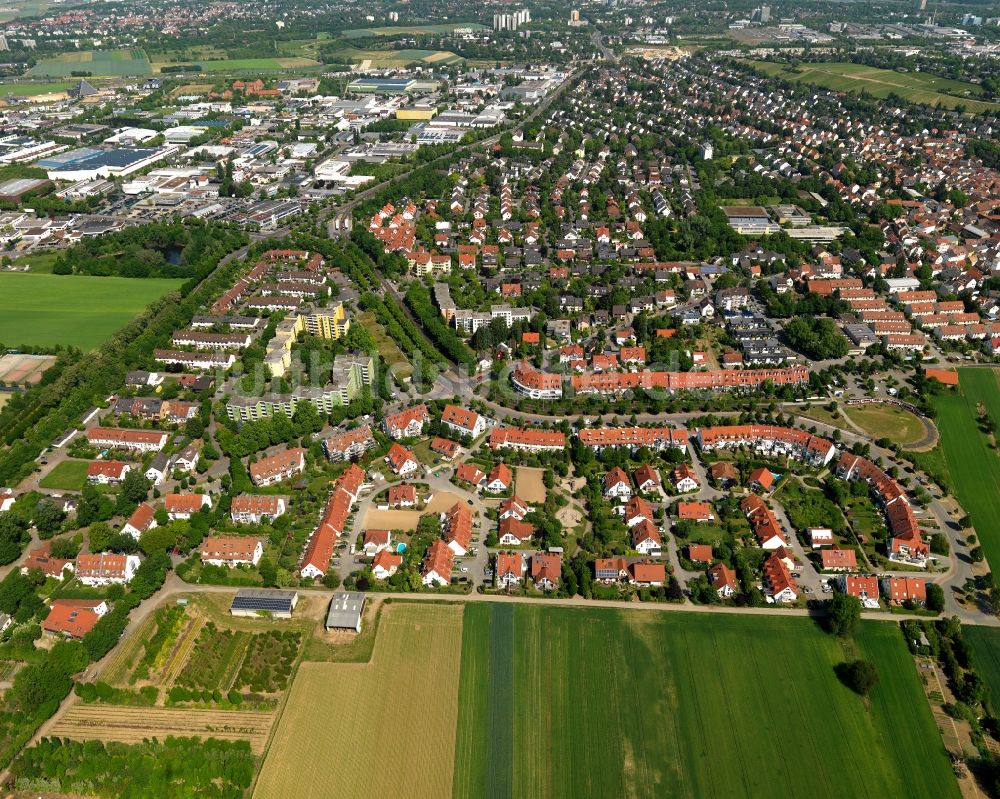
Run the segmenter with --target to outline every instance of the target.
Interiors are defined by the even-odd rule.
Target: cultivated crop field
[[[53,736],[81,740],[117,741],[134,744],[148,738],[156,737],[161,740],[167,736],[187,736],[210,737],[226,740],[247,740],[255,754],[260,754],[264,748],[274,721],[274,714],[243,711],[133,707],[76,702],[58,720],[49,733]]]
[[[461,62],[463,58],[450,51],[444,51],[420,49],[372,50],[359,49],[352,47],[346,47],[335,51],[334,56],[360,64],[362,69],[383,68],[401,68],[413,64],[423,64],[446,65]]]
[[[961,505],[969,514],[987,560],[994,569],[1000,568],[1000,503],[996,500],[1000,493],[1000,459],[995,451],[989,447],[986,435],[980,431],[977,421],[979,406],[986,408],[992,418],[1000,424],[1000,384],[997,370],[971,368],[958,370],[960,383],[959,390],[950,390],[935,396],[936,419],[941,435],[941,445],[950,475],[951,487]]]
[[[265,759],[254,794],[257,799],[284,799],[293,784],[297,799],[323,799],[340,796],[357,798],[399,796],[434,799],[449,796],[455,757],[455,736],[462,647],[462,607],[394,603],[383,608],[373,655],[370,663],[302,663]]]
[[[874,439],[885,437],[905,447],[918,443],[924,438],[925,430],[923,423],[915,414],[902,408],[885,404],[870,404],[866,405],[846,406],[843,411],[850,419]]]
[[[968,112],[975,113],[1000,108],[1000,104],[974,99],[980,92],[978,85],[918,72],[903,73],[847,62],[803,64],[796,67],[781,63],[757,61],[746,61],[752,66],[766,73],[783,79],[817,85],[834,91],[851,92],[865,91],[876,97],[884,98],[893,93],[911,102],[929,105],[941,104],[949,109],[963,104]]]
[[[58,490],[81,491],[87,481],[88,462],[80,460],[66,460],[57,464],[39,483],[42,488]]]
[[[23,273],[0,273],[0,342],[7,346],[35,345],[48,346],[59,344],[76,346],[85,351],[97,347],[156,299],[180,287],[184,281],[165,279],[136,279],[115,277],[69,276]]]
[[[163,67],[169,66],[198,65],[203,73],[248,72],[281,72],[291,70],[306,70],[320,67],[320,63],[313,59],[297,57],[273,58],[220,59],[216,60],[194,60],[180,64],[160,62],[154,62],[153,69],[158,72],[162,71]]]
[[[150,62],[142,49],[129,49],[131,50],[88,51],[64,53],[52,58],[42,60],[28,71],[27,75],[33,77],[71,77],[74,72],[87,72],[94,76],[122,76],[147,75],[151,73]]]
[[[990,692],[990,701],[995,714],[1000,705],[1000,630],[979,626],[964,626],[962,632],[963,639],[971,647],[976,670],[988,685]]]
[[[576,797],[580,796],[689,797],[793,795],[819,797],[861,796],[958,797],[958,789],[906,647],[896,626],[865,624],[850,657],[864,656],[875,662],[883,679],[870,695],[870,707],[837,680],[832,668],[846,657],[839,643],[808,620],[642,613],[626,611],[469,603],[464,613],[462,681],[454,782],[455,797],[514,796]]]

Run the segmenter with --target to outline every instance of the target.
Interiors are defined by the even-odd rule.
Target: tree
[[[945,603],[945,596],[943,588],[939,584],[933,583],[927,583],[926,588],[926,607],[930,610],[938,612],[943,611]]]
[[[150,485],[149,480],[141,473],[139,469],[131,469],[126,475],[122,482],[120,492],[121,496],[125,497],[129,502],[137,504],[147,499]]]
[[[845,593],[837,592],[827,604],[827,616],[826,621],[829,632],[839,637],[850,638],[856,631],[861,619],[861,605],[860,600]]]
[[[41,538],[46,538],[58,531],[66,517],[65,513],[53,500],[47,499],[40,502],[34,513],[34,524],[38,531]]]
[[[877,670],[874,664],[866,660],[859,659],[854,661],[839,664],[835,670],[842,682],[861,696],[866,696],[872,687],[877,684],[879,677]]]
[[[88,531],[89,549],[91,553],[96,553],[104,551],[108,548],[109,544],[115,533],[106,522],[100,521],[92,524]]]

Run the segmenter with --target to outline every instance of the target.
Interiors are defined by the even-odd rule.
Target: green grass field
[[[990,692],[990,700],[994,714],[1000,706],[1000,629],[977,626],[964,626],[963,631],[963,638],[971,648],[976,671],[988,685]]]
[[[72,77],[72,72],[88,72],[93,76],[109,76],[146,75],[151,74],[150,62],[143,50],[137,48],[128,50],[92,51],[77,51],[66,53],[40,61],[25,74],[30,77]]]
[[[58,276],[47,274],[17,273],[0,273],[0,342],[7,346],[37,345],[48,346],[59,344],[75,346],[87,351],[99,345],[156,299],[182,285],[182,280],[79,276]]]
[[[203,73],[252,72],[275,72],[312,70],[321,66],[319,62],[313,59],[297,57],[285,58],[258,58],[236,59],[194,60],[184,63],[200,66]],[[175,66],[179,64],[163,62],[153,62],[153,69],[159,73],[165,66]]]
[[[75,83],[67,82],[39,82],[37,83],[0,83],[0,98],[11,96],[18,97],[28,97],[45,94],[63,92],[75,85]]]
[[[875,439],[885,437],[904,446],[915,444],[924,437],[925,429],[920,419],[911,412],[895,406],[879,404],[847,406],[843,412],[857,425]]]
[[[1000,460],[996,451],[990,448],[986,436],[977,428],[978,405],[985,406],[994,420],[1000,422],[1000,387],[997,370],[981,368],[958,369],[960,385],[959,391],[951,390],[935,396],[936,420],[941,436],[941,444],[950,477],[950,486],[962,507],[969,513],[987,560],[993,569],[1000,569],[1000,504],[996,501],[1000,492]]]
[[[747,60],[747,63],[759,70],[786,80],[807,83],[842,92],[867,92],[876,97],[884,98],[893,93],[911,102],[928,105],[940,104],[952,109],[961,103],[971,113],[1000,109],[1000,104],[974,99],[981,91],[975,84],[915,72],[903,73],[847,62],[804,64],[797,67],[782,63]]]
[[[86,483],[87,477],[88,462],[80,460],[66,460],[56,465],[39,483],[42,488],[60,490],[80,491]]]
[[[859,796],[956,797],[960,794],[912,662],[897,627],[866,623],[854,643],[855,654],[875,661],[882,676],[867,704],[838,681],[832,669],[846,658],[840,643],[808,620],[714,615],[710,619],[693,615],[472,603],[466,606],[453,796],[457,797],[598,796],[658,797]]]

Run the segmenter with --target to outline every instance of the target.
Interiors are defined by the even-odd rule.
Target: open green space
[[[397,344],[387,333],[384,328],[376,319],[374,313],[366,311],[358,314],[357,320],[373,337],[380,354],[395,375],[405,380],[412,376],[413,369],[406,357]]]
[[[39,483],[40,487],[48,489],[78,491],[82,490],[87,480],[88,461],[79,460],[65,460],[56,465]]]
[[[25,74],[30,77],[73,77],[73,73],[88,73],[92,76],[120,76],[147,75],[151,73],[150,63],[144,51],[138,48],[126,50],[110,50],[76,51],[62,54],[41,60]]]
[[[971,647],[975,669],[987,684],[990,694],[990,701],[994,714],[1000,706],[1000,629],[977,626],[964,626],[962,632],[962,638]]]
[[[842,644],[809,620],[714,615],[710,620],[687,614],[656,614],[614,610],[469,603],[465,608],[454,797],[548,796],[711,797],[794,795],[816,797],[865,796],[958,797],[958,787],[902,636],[896,626],[866,622],[846,653]],[[860,656],[875,662],[882,678],[865,701],[841,684],[833,672],[836,664]]]
[[[385,37],[407,35],[420,35],[449,33],[457,29],[470,29],[481,30],[485,28],[482,24],[468,22],[468,23],[393,26],[357,29],[351,29],[341,32],[340,35],[349,39],[376,36]]]
[[[75,85],[75,83],[69,82],[64,82],[10,83],[4,82],[0,84],[0,98],[9,96],[22,97],[28,97],[45,94],[63,92]]]
[[[293,57],[285,58],[257,58],[206,60],[193,60],[186,63],[199,66],[202,72],[211,73],[240,72],[280,72],[292,70],[311,70],[321,66],[319,62],[309,58]],[[164,66],[179,66],[175,64],[169,64],[157,62],[153,65],[157,71],[161,71]]]
[[[843,412],[857,425],[873,438],[888,438],[904,447],[917,443],[924,437],[925,429],[921,419],[911,412],[896,406],[884,404],[871,404],[867,405],[845,406]]]
[[[38,346],[69,345],[89,350],[99,345],[156,299],[182,286],[183,280],[79,276],[59,276],[48,274],[16,273],[0,273],[0,342],[7,346]]]
[[[910,102],[928,105],[941,105],[950,109],[962,104],[971,113],[1000,109],[1000,104],[975,99],[982,91],[976,84],[945,78],[922,72],[903,73],[849,62],[834,62],[794,65],[782,63],[746,60],[747,64],[765,73],[786,80],[821,86],[836,91],[860,93],[864,91],[875,97],[884,98],[894,94]]]
[[[935,396],[934,403],[937,413],[936,422],[940,430],[941,444],[948,470],[951,489],[961,505],[970,516],[987,560],[993,569],[1000,568],[1000,501],[1000,459],[976,421],[979,407],[985,408],[993,419],[1000,424],[1000,386],[997,370],[981,368],[958,369],[960,384],[958,391],[952,389]]]

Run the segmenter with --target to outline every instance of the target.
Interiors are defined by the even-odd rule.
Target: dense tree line
[[[448,325],[433,304],[426,286],[418,282],[412,282],[405,296],[405,301],[428,335],[442,353],[456,364],[470,366],[475,365],[475,357],[469,348],[461,339],[455,330]]]
[[[42,740],[35,746],[25,750],[12,766],[11,774],[18,789],[33,792],[66,792],[118,799],[192,799],[239,799],[250,785],[253,777],[254,759],[248,741],[167,737],[163,742],[154,740],[136,744],[92,741],[82,742],[56,738]]]

